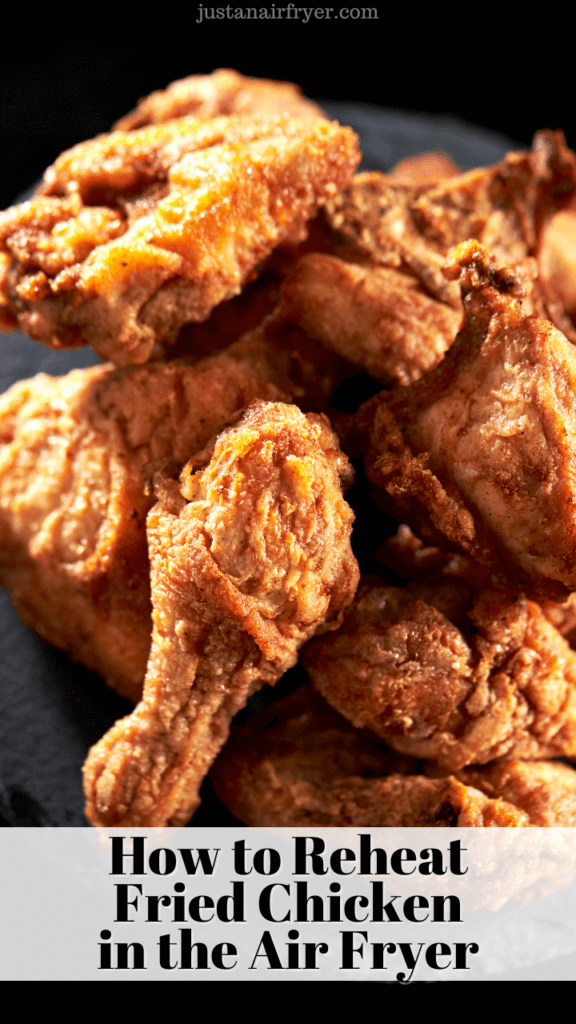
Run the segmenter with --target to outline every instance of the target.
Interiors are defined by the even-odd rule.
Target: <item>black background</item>
[[[505,22],[506,12],[495,7],[429,7],[425,9],[377,4],[378,20],[283,21],[205,21],[197,25],[198,4],[177,8],[168,3],[146,12],[133,6],[130,16],[112,6],[59,9],[41,20],[23,7],[18,29],[5,33],[1,71],[1,114],[0,209],[8,205],[33,182],[63,149],[108,129],[113,122],[133,107],[138,98],[184,75],[210,72],[218,67],[232,67],[248,75],[298,81],[309,97],[372,103],[395,108],[450,114],[503,133],[527,147],[538,127],[565,128],[569,143],[575,148],[572,32],[547,20],[540,5],[536,22]]]

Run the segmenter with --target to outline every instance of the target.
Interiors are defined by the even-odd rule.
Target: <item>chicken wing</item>
[[[114,124],[114,131],[126,131],[164,122],[187,115],[193,115],[198,118],[210,118],[221,115],[258,113],[267,114],[288,114],[292,116],[313,115],[325,116],[317,105],[303,97],[300,87],[291,83],[246,77],[231,69],[219,69],[208,75],[195,75],[175,81],[163,90],[159,90],[140,100],[135,110]]]
[[[349,544],[353,513],[342,497],[340,478],[347,479],[351,470],[324,418],[282,404],[255,402],[236,424],[223,432],[201,460],[194,460],[181,473],[181,492],[176,486],[148,515],[154,631],[142,702],[129,717],[119,721],[91,751],[84,768],[87,818],[94,825],[183,825],[197,809],[199,785],[226,739],[231,718],[264,683],[272,684],[295,663],[300,646],[318,630],[337,628],[358,584],[358,569]]]
[[[139,700],[150,646],[151,624],[150,586],[145,527],[146,514],[154,502],[151,483],[155,471],[166,462],[182,464],[236,413],[256,397],[272,399],[287,397],[266,349],[256,343],[244,343],[194,365],[183,361],[121,369],[108,365],[73,371],[62,377],[39,376],[16,384],[0,399],[0,580],[10,591],[19,614],[47,640],[99,674],[124,697]]]
[[[574,826],[576,822],[576,772],[565,765],[548,762],[510,762],[459,773],[457,777],[429,778],[421,774],[418,762],[391,752],[368,730],[356,730],[305,687],[256,716],[235,734],[215,765],[211,775],[217,794],[227,808],[246,825],[275,827],[322,826],[397,827],[452,826],[465,827]]]
[[[489,568],[494,578],[515,580],[553,598],[576,587],[576,520],[574,511],[576,470],[576,351],[550,322],[526,315],[512,295],[520,286],[512,271],[497,270],[493,259],[476,242],[468,242],[456,249],[448,272],[461,278],[464,298],[465,322],[457,340],[440,365],[417,383],[388,394],[380,393],[358,412],[355,438],[371,438],[366,460],[368,476],[386,492],[392,514],[409,524],[420,536],[443,547],[455,545]]]
[[[338,633],[312,641],[303,652],[303,661],[315,686],[334,707],[357,727],[369,727],[397,750],[413,756],[435,760],[445,771],[456,771],[469,764],[484,764],[499,757],[530,759],[554,756],[576,756],[576,655],[537,603],[503,592],[484,590],[475,593],[463,580],[447,579],[432,584],[410,584],[404,589],[368,583],[361,588]]]
[[[236,116],[201,121],[188,117],[130,132],[116,132],[79,145],[61,155],[47,173],[33,200],[0,214],[0,291],[4,327],[19,327],[33,338],[51,347],[75,347],[90,343],[100,355],[120,365],[146,362],[158,343],[171,344],[183,323],[204,321],[217,304],[239,293],[242,286],[277,245],[305,238],[307,222],[327,200],[348,182],[360,158],[354,132],[316,117]]]

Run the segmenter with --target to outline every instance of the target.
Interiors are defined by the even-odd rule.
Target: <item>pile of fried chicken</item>
[[[184,79],[145,99],[110,132],[67,151],[47,171],[33,198],[0,214],[0,324],[56,349],[91,345],[107,363],[19,382],[0,398],[0,578],[25,622],[136,705],[90,751],[83,771],[87,818],[94,826],[177,826],[192,818],[208,771],[223,805],[247,825],[478,826],[576,826],[576,583],[576,161],[560,132],[538,132],[531,151],[509,153],[499,165],[463,172],[442,153],[402,160],[390,173],[358,173],[358,140],[289,84],[251,79],[227,70]],[[261,686],[273,686],[300,658],[310,682],[235,730],[231,720]]]

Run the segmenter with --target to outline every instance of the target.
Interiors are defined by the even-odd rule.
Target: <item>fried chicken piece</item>
[[[509,266],[533,257],[539,262],[548,224],[556,214],[574,204],[576,197],[576,157],[566,146],[562,132],[537,132],[531,152],[509,153],[500,164],[463,173],[425,188],[374,172],[357,175],[348,189],[329,203],[327,210],[337,254],[354,261],[366,261],[397,269],[415,278],[433,300],[460,309],[460,297],[456,286],[447,282],[442,272],[444,258],[452,247],[472,237],[492,251],[499,264]],[[572,341],[576,341],[576,330],[545,266],[540,272],[524,302],[525,311],[547,317]]]
[[[16,384],[0,398],[0,580],[11,592],[16,610],[42,637],[99,674],[124,697],[139,700],[150,646],[151,620],[149,573],[145,527],[146,514],[154,502],[151,480],[163,463],[176,461],[179,467],[237,412],[255,398],[286,398],[267,350],[256,344],[244,343],[194,365],[182,361],[122,369],[107,365],[73,371],[61,378],[43,375]]]
[[[568,290],[558,287],[559,275],[549,232],[544,229],[567,195],[576,195],[576,163],[558,135],[541,133],[531,154],[510,154],[501,165],[464,174],[443,154],[427,154],[401,162],[388,176],[373,172],[357,175],[347,190],[328,204],[328,220],[332,230],[332,253],[305,255],[283,284],[280,301],[285,317],[317,342],[339,354],[382,383],[410,384],[437,365],[455,338],[463,319],[459,289],[443,275],[444,257],[452,245],[472,237],[489,244],[501,262],[517,264],[527,286],[523,298],[525,311],[549,316],[566,331],[572,329],[558,296],[564,301]],[[539,277],[534,263],[526,258],[537,255],[542,238],[549,238]]]
[[[356,730],[305,687],[261,713],[235,733],[210,774],[217,794],[229,811],[249,826],[270,826],[451,827],[515,827],[533,825],[576,825],[576,772],[562,764],[513,762],[459,773],[458,777],[428,778],[419,773],[418,762],[393,754],[367,730]]]
[[[350,468],[324,418],[279,403],[255,402],[236,424],[218,436],[212,452],[186,466],[181,475],[181,493],[176,486],[148,515],[154,631],[142,701],[130,716],[118,722],[90,752],[84,770],[87,818],[93,825],[182,825],[191,817],[197,806],[199,785],[226,739],[231,718],[264,683],[272,684],[296,662],[299,647],[317,631],[337,628],[358,584],[358,568],[349,544],[353,513],[342,497],[340,478],[348,480]]]
[[[576,823],[576,773],[573,768],[559,762],[517,760],[496,764],[483,769],[469,768],[459,773],[458,778],[467,785],[476,787],[490,797],[498,796],[526,812],[532,825],[543,827],[574,827]]]
[[[495,579],[510,579],[554,600],[576,587],[576,521],[574,512],[576,468],[575,426],[576,352],[563,335],[548,321],[525,315],[513,295],[520,285],[512,271],[497,270],[493,259],[476,242],[466,243],[456,249],[448,268],[451,275],[461,277],[466,323],[442,363],[416,384],[376,396],[360,410],[355,422],[355,440],[370,438],[366,462],[369,478],[386,490],[393,516],[408,523],[420,537],[441,547],[456,546],[487,567]]]
[[[246,77],[231,69],[219,69],[208,75],[195,75],[172,82],[166,89],[156,91],[140,100],[135,110],[114,124],[114,131],[126,131],[164,122],[187,115],[193,115],[198,118],[210,118],[220,115],[260,113],[265,114],[287,114],[292,116],[313,115],[324,116],[322,111],[317,105],[303,97],[300,87],[291,83]]]
[[[382,383],[409,384],[438,363],[457,332],[462,319],[461,312],[431,298],[415,278],[394,268],[349,262],[330,254],[312,253],[301,258],[282,285],[279,315],[307,334],[310,338],[354,364]]]
[[[354,132],[316,117],[260,116],[221,117],[203,121],[188,117],[131,132],[116,132],[82,144],[61,155],[47,173],[33,200],[0,214],[0,244],[5,255],[1,280],[4,326],[16,326],[50,347],[75,347],[90,343],[100,355],[120,365],[146,362],[158,346],[172,343],[183,323],[204,321],[217,304],[236,295],[275,246],[305,238],[307,222],[323,204],[348,182],[360,157]]]
[[[401,524],[395,534],[385,540],[377,552],[377,559],[402,579],[430,583],[443,581],[448,578],[466,581],[476,591],[490,586],[490,573],[482,566],[466,555],[459,552],[445,551],[432,545],[426,546],[410,529],[406,524]],[[539,602],[541,610],[560,634],[566,638],[572,648],[576,647],[576,593],[570,593],[563,603],[544,599]]]
[[[165,345],[165,358],[189,356],[201,357],[222,349],[235,342],[248,331],[260,326],[266,318],[272,315],[278,305],[282,281],[302,255],[310,251],[322,251],[330,245],[323,222],[318,217],[307,226],[308,236],[302,243],[282,245],[276,248],[260,269],[258,279],[251,283],[237,296],[218,305],[205,322],[185,324],[175,342]],[[327,361],[319,351],[318,362]]]
[[[437,761],[445,771],[455,771],[469,764],[483,764],[501,757],[530,759],[576,755],[576,655],[537,603],[500,591],[483,590],[475,593],[465,581],[447,578],[432,584],[411,584],[402,589],[381,585],[363,584],[339,631],[332,636],[313,640],[301,656],[314,685],[334,707],[357,727],[369,727],[400,752]]]

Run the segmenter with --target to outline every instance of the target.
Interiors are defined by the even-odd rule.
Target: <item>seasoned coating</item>
[[[84,770],[87,818],[93,825],[184,825],[198,805],[198,787],[227,737],[231,718],[263,683],[273,684],[296,660],[299,647],[317,631],[336,628],[357,587],[358,569],[349,544],[353,513],[342,497],[340,477],[347,481],[351,470],[324,418],[282,404],[255,402],[239,421],[217,437],[213,451],[187,465],[181,473],[181,491],[167,489],[165,502],[156,505],[148,516],[154,631],[142,701],[130,716],[118,722],[89,754]]]
[[[348,378],[358,378],[358,368],[332,351],[315,342],[304,332],[285,319],[279,303],[275,310],[256,328],[247,332],[238,344],[255,343],[265,346],[275,364],[286,366],[290,390],[297,405],[305,412],[322,412],[329,416],[335,413],[332,401],[335,393]],[[361,399],[355,405],[360,405]]]
[[[421,191],[414,184],[405,184],[379,172],[364,172],[354,176],[349,187],[328,203],[325,212],[328,224],[333,233],[333,247],[336,254],[349,261],[393,268],[415,280],[436,301],[459,309],[459,291],[447,282],[442,271],[446,250],[433,243],[421,230],[413,215],[413,206]]]
[[[208,75],[195,75],[172,82],[166,89],[156,91],[139,101],[135,110],[114,124],[115,131],[126,131],[188,115],[193,115],[198,118],[210,118],[221,115],[259,113],[264,114],[287,114],[294,116],[312,114],[324,116],[322,110],[315,104],[303,97],[301,88],[292,83],[246,77],[231,69],[219,69]]]
[[[408,580],[435,583],[449,579],[465,581],[475,592],[490,586],[490,573],[481,565],[466,555],[459,552],[444,551],[432,545],[426,546],[410,529],[406,524],[401,524],[395,534],[385,540],[377,552],[378,560],[401,578]],[[558,632],[565,636],[572,647],[576,646],[576,593],[572,593],[562,602],[544,599],[539,602],[541,610]]]
[[[91,344],[99,354],[119,365],[145,362],[154,354],[155,346],[172,343],[183,323],[204,321],[217,304],[234,296],[276,246],[305,238],[307,222],[324,202],[348,182],[359,159],[356,136],[351,130],[315,117],[237,115],[202,121],[188,117],[130,132],[116,132],[82,144],[62,154],[47,172],[35,198],[0,215],[0,243],[4,256],[0,287],[4,327],[16,326],[50,347],[72,347]]]
[[[388,394],[381,393],[360,409],[355,424],[356,438],[370,438],[366,462],[368,476],[386,490],[392,512],[425,539],[444,547],[455,544],[488,568],[495,578],[514,580],[552,598],[576,587],[576,522],[574,510],[576,471],[576,352],[563,335],[548,321],[525,315],[513,295],[519,284],[513,272],[496,270],[493,260],[475,241],[456,248],[449,269],[453,276],[461,275],[466,322],[444,361],[421,381]]]
[[[367,730],[357,731],[305,687],[256,716],[236,733],[216,763],[211,774],[217,794],[229,811],[250,826],[471,827],[519,827],[531,825],[576,825],[576,772],[562,764],[515,762],[462,772],[456,777],[428,778],[419,773],[418,762],[393,754]]]
[[[324,222],[318,217],[307,225],[307,237],[302,242],[278,246],[259,269],[257,279],[245,286],[240,294],[218,305],[203,323],[189,323],[184,325],[174,342],[156,345],[154,355],[165,358],[186,357],[200,358],[227,347],[241,338],[247,332],[264,325],[264,321],[275,313],[279,303],[281,285],[284,278],[305,253],[324,249],[329,243]],[[318,351],[318,362],[327,361],[318,345],[313,344],[312,348]]]
[[[496,764],[483,769],[469,768],[459,773],[459,779],[467,785],[476,787],[489,796],[498,796],[528,813],[531,824],[543,827],[576,826],[576,773],[573,768],[558,762],[516,760]]]
[[[282,286],[279,313],[313,339],[384,383],[409,384],[438,363],[457,332],[461,322],[461,312],[431,298],[415,278],[394,268],[353,263],[325,253],[311,253],[301,258]]]
[[[485,590],[475,593],[463,580],[447,579],[432,584],[411,584],[402,589],[363,584],[338,633],[312,641],[303,652],[303,661],[315,686],[332,705],[357,727],[369,727],[397,750],[417,757],[435,760],[445,771],[455,771],[469,764],[484,764],[499,757],[530,759],[554,756],[576,756],[576,655],[537,603],[504,592]]]
[[[265,318],[270,317],[278,307],[282,282],[304,253],[325,249],[329,244],[324,222],[318,217],[307,226],[308,236],[300,243],[278,246],[259,269],[258,278],[244,288],[240,294],[216,306],[206,322],[184,324],[175,342],[161,346],[156,346],[155,355],[161,347],[165,358],[193,356],[197,358],[214,353],[235,342],[247,332],[264,325]],[[312,348],[317,351],[318,363],[327,360],[317,345],[313,343]]]
[[[566,146],[562,132],[543,131],[536,134],[531,152],[510,153],[497,165],[466,172],[423,188],[374,171],[357,175],[348,189],[328,204],[328,219],[334,231],[337,254],[356,261],[365,260],[397,269],[414,277],[431,298],[458,309],[461,300],[457,288],[446,281],[442,272],[443,260],[452,247],[473,237],[491,251],[500,265],[514,265],[531,256],[539,262],[547,226],[555,214],[574,204],[576,197],[576,157]],[[546,268],[539,274],[524,302],[525,311],[547,317],[572,341],[576,341],[576,330]]]
[[[151,620],[149,573],[145,528],[146,515],[154,501],[151,480],[163,463],[176,461],[179,467],[237,412],[255,398],[280,398],[284,394],[275,382],[279,377],[262,347],[245,343],[194,365],[178,362],[123,369],[107,365],[73,371],[62,377],[39,376],[16,384],[0,398],[0,581],[10,590],[18,613],[46,639],[101,676],[124,697],[139,700],[150,646]]]
[[[490,246],[500,263],[515,264],[524,281],[524,311],[546,315],[576,339],[569,315],[572,292],[566,282],[566,270],[557,255],[559,220],[565,213],[554,214],[576,191],[575,160],[559,135],[540,133],[531,154],[509,154],[502,164],[459,175],[457,165],[441,154],[426,154],[403,161],[387,176],[374,171],[357,175],[347,190],[328,203],[328,221],[332,231],[332,253],[304,255],[282,286],[281,307],[284,316],[312,339],[350,361],[382,383],[410,384],[437,365],[456,337],[462,321],[462,307],[457,284],[445,280],[443,261],[451,246],[472,237]],[[541,272],[528,257],[539,256],[542,247]]]

